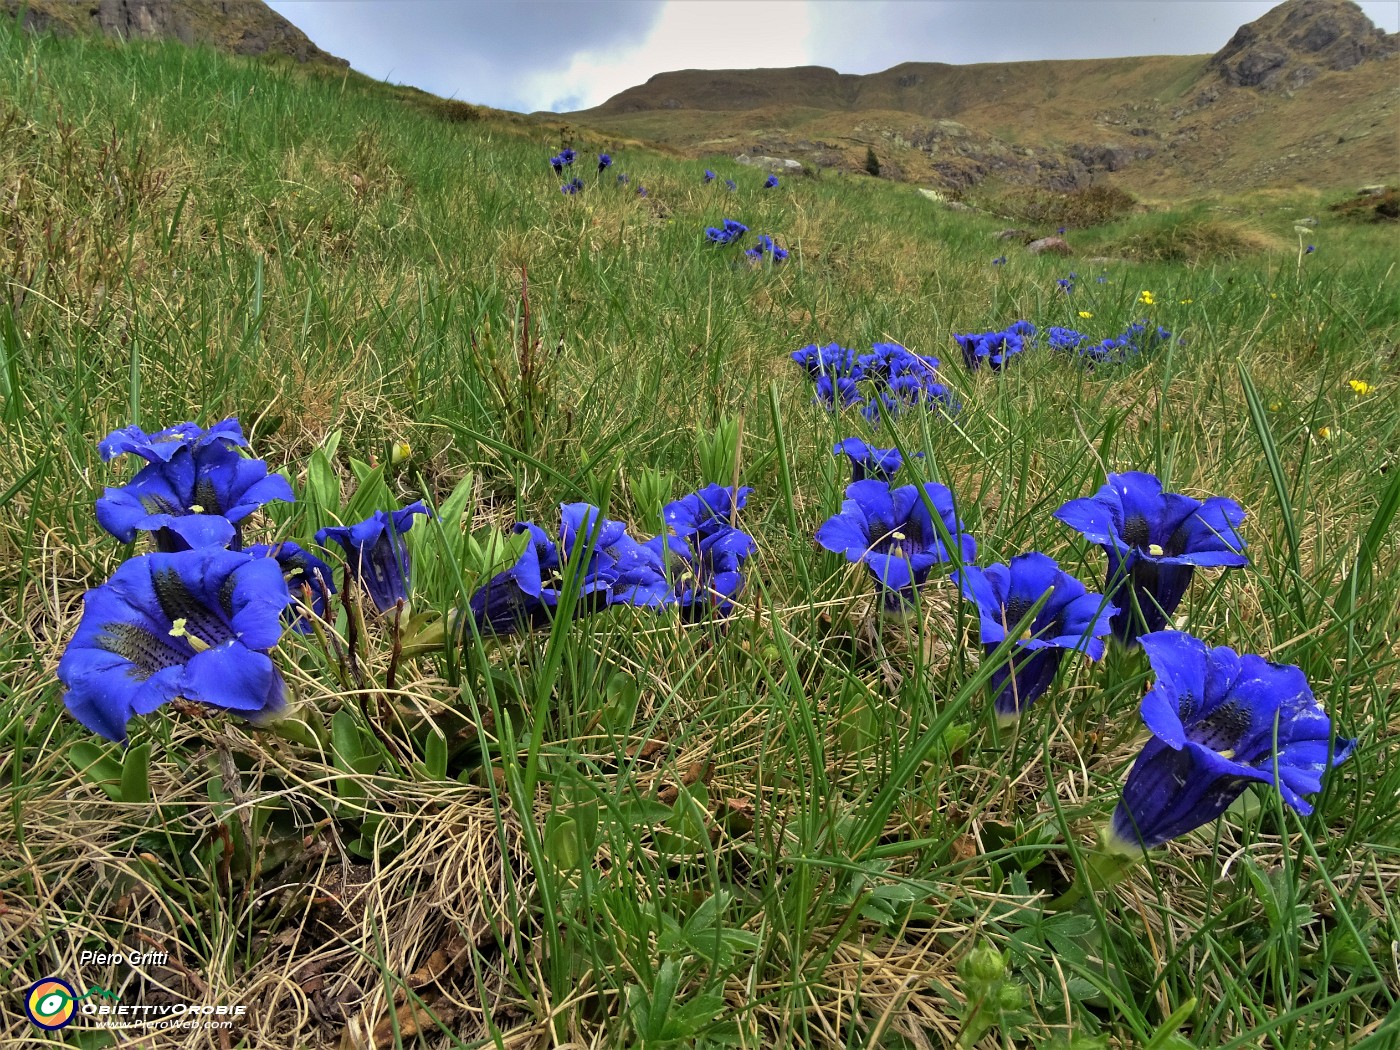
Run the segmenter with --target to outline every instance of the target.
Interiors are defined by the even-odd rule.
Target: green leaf
[[[127,749],[124,756],[121,769],[120,792],[122,801],[130,803],[142,803],[151,801],[151,793],[149,783],[149,766],[151,751],[151,745],[148,741]]]
[[[446,775],[448,759],[448,752],[446,738],[435,728],[429,730],[424,745],[424,765],[429,776],[435,779],[445,779]]]
[[[122,801],[123,766],[108,750],[87,741],[80,741],[69,748],[67,757],[70,764],[87,782],[101,788],[112,801]]]

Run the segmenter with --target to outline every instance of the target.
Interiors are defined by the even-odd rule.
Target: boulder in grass
[[[1034,254],[1046,254],[1071,255],[1074,251],[1063,238],[1056,236],[1050,236],[1033,241],[1026,246],[1028,251]]]

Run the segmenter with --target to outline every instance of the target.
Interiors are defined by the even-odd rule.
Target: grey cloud
[[[568,65],[574,54],[585,51],[605,52],[637,45],[646,39],[661,12],[664,0],[533,0],[512,2],[405,0],[389,3],[377,0],[268,0],[269,5],[304,31],[320,48],[349,60],[354,68],[373,77],[409,84],[440,95],[511,110],[534,110],[541,101],[526,96],[524,79],[533,74]]]

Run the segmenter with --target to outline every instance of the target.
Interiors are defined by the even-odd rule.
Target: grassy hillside
[[[601,139],[576,141],[584,190],[566,196],[546,160],[566,143],[474,111],[441,112],[376,86],[172,46],[35,37],[0,24],[0,431],[0,660],[1,944],[10,975],[0,1042],[27,1046],[41,1036],[21,1012],[27,988],[48,975],[137,1004],[244,1004],[232,1029],[159,1032],[166,1046],[831,1047],[1021,1046],[1380,1047],[1395,1034],[1400,693],[1397,687],[1400,327],[1391,230],[1331,218],[1332,196],[1301,189],[1205,200],[1065,233],[1077,255],[1056,261],[994,237],[1002,221],[945,209],[907,187],[828,174],[764,189],[753,169],[676,159],[629,146],[596,176]],[[906,450],[902,480],[948,484],[983,565],[1040,549],[1097,591],[1105,556],[1050,515],[1118,471],[1154,471],[1171,491],[1240,502],[1250,566],[1197,571],[1179,625],[1211,642],[1298,666],[1354,751],[1300,817],[1272,790],[1248,790],[1221,819],[1152,851],[1120,881],[1071,901],[1146,733],[1136,706],[1155,676],[1138,654],[1068,660],[1053,689],[1008,730],[994,718],[976,612],[938,568],[908,621],[876,618],[867,573],[813,543],[851,477],[831,446],[850,435]],[[415,525],[412,609],[379,617],[332,602],[316,633],[286,633],[272,655],[295,701],[292,716],[263,729],[207,705],[176,702],[131,723],[129,749],[101,740],[66,714],[55,667],[81,619],[84,595],[149,547],[121,543],[96,526],[93,502],[135,469],[97,454],[109,431],[230,417],[298,494],[249,518],[249,538],[310,540],[319,527],[422,497],[442,513]],[[560,502],[589,501],[652,537],[666,500],[734,479],[753,489],[739,522],[756,541],[733,619],[718,626],[625,605],[507,638],[434,647],[476,586],[510,561],[510,524],[530,519],[553,531]],[[880,426],[817,406],[790,352],[835,341],[858,350],[889,340],[936,357],[960,412],[908,411]],[[952,334],[1002,329],[1018,319],[1077,328],[1097,342],[1143,319],[1172,338],[1127,363],[1094,367],[1041,344],[1001,372],[965,370]],[[756,265],[703,235],[731,217],[791,250],[786,263]],[[137,966],[81,962],[83,950],[166,953]],[[84,1013],[67,1033],[86,1046],[119,1045]]]
[[[1394,179],[1398,175],[1400,83],[1395,74],[1397,37],[1383,33],[1349,0],[1288,0],[1245,27],[1216,56],[1169,56],[957,65],[912,62],[859,77],[819,67],[665,72],[571,117],[589,127],[666,143],[698,155],[756,153],[795,158],[810,165],[862,172],[870,149],[880,161],[882,177],[958,190],[989,180],[1064,189],[1102,183],[1169,197],[1192,196],[1205,188],[1231,192],[1299,184],[1337,189]]]

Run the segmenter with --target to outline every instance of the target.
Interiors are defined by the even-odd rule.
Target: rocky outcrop
[[[259,0],[69,0],[0,0],[0,11],[12,16],[23,8],[25,25],[31,29],[64,32],[96,31],[126,39],[174,39],[190,45],[203,43],[238,55],[284,55],[299,61],[348,66],[347,62],[320,49],[299,29]]]
[[[1347,70],[1367,61],[1386,58],[1400,51],[1400,34],[1387,34],[1377,28],[1352,0],[1287,0],[1257,20],[1240,28],[1222,50],[1213,56],[1209,65],[1229,85],[1267,90],[1280,87],[1295,87],[1314,78],[1319,70]]]

